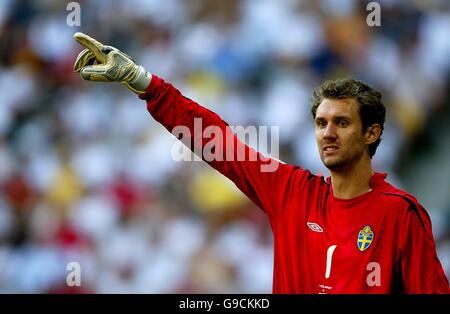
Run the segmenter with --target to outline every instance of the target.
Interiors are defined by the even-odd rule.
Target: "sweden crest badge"
[[[361,231],[360,229],[357,240],[357,245],[358,249],[362,252],[366,250],[371,244],[373,242],[374,236],[374,232],[372,231],[370,226],[365,226]]]

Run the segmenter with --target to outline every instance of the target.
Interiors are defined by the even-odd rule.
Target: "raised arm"
[[[86,48],[79,55],[74,66],[74,70],[79,73],[84,80],[107,82],[117,82],[121,83],[147,101],[147,109],[153,117],[210,165],[234,182],[239,189],[271,216],[283,208],[288,198],[311,177],[310,173],[299,168],[282,163],[274,159],[265,157],[240,141],[228,125],[216,114],[182,95],[175,87],[156,76],[152,75],[141,66],[136,65],[131,57],[111,46],[106,46],[86,35],[81,33],[75,33],[74,38]]]

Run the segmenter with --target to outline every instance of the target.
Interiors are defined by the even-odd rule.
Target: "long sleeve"
[[[145,94],[139,97],[147,101],[147,108],[150,114],[170,132],[174,132],[181,127],[186,129],[190,132],[175,135],[192,150],[210,165],[235,183],[238,188],[270,216],[274,214],[278,209],[283,207],[290,191],[288,187],[296,186],[300,188],[311,174],[297,167],[285,164],[274,159],[265,157],[240,141],[228,125],[216,114],[184,96],[174,87],[157,76],[153,76],[152,81]]]
[[[400,239],[401,257],[401,268],[403,283],[403,288],[405,293],[449,293],[449,285],[441,264],[437,256],[435,243],[432,231],[431,221],[428,215],[419,203],[411,203],[409,209],[401,220],[402,226],[400,227],[401,231]]]

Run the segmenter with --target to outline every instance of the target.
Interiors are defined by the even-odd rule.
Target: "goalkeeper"
[[[449,293],[448,281],[436,253],[430,218],[425,210],[412,195],[396,188],[385,181],[386,174],[373,172],[371,161],[378,145],[384,128],[385,108],[381,100],[381,94],[363,82],[352,79],[327,81],[314,90],[311,109],[315,125],[316,140],[321,160],[330,171],[330,177],[317,176],[300,167],[286,164],[264,156],[238,140],[229,127],[219,116],[184,96],[170,84],[139,66],[126,54],[113,47],[104,45],[83,33],[75,33],[74,38],[86,48],[78,56],[73,69],[85,80],[121,83],[147,102],[147,109],[153,117],[171,132],[178,126],[188,127],[190,134],[180,139],[197,153],[207,145],[213,147],[208,154],[202,152],[201,157],[213,167],[235,183],[237,187],[265,212],[271,224],[274,237],[274,262],[273,293]],[[209,127],[220,130],[227,140],[213,138],[208,140],[195,134],[194,121],[197,117],[202,119],[202,132]],[[231,159],[213,158],[219,152],[232,153]],[[246,156],[258,157],[243,160],[236,157],[238,151],[244,151]],[[267,164],[276,165],[268,171],[262,171]]]

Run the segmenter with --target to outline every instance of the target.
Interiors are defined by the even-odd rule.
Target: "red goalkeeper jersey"
[[[187,127],[193,136],[181,140],[190,145],[192,150],[201,149],[206,145],[214,144],[215,149],[223,152],[244,150],[248,156],[257,154],[256,160],[234,158],[212,159],[203,157],[213,167],[234,182],[236,186],[265,212],[270,222],[274,238],[274,264],[273,293],[449,293],[448,281],[436,253],[430,219],[426,211],[414,197],[385,182],[386,174],[375,173],[370,181],[371,191],[352,199],[338,199],[334,197],[330,180],[313,174],[297,166],[289,165],[266,158],[238,140],[226,123],[216,114],[185,97],[170,84],[153,75],[152,81],[145,94],[139,97],[146,100],[148,110],[153,117],[170,131],[179,126]],[[202,130],[212,126],[220,129],[226,137],[234,138],[233,142],[214,138],[202,137],[194,127],[194,118],[202,118]],[[262,165],[276,164],[276,171],[261,171]]]

